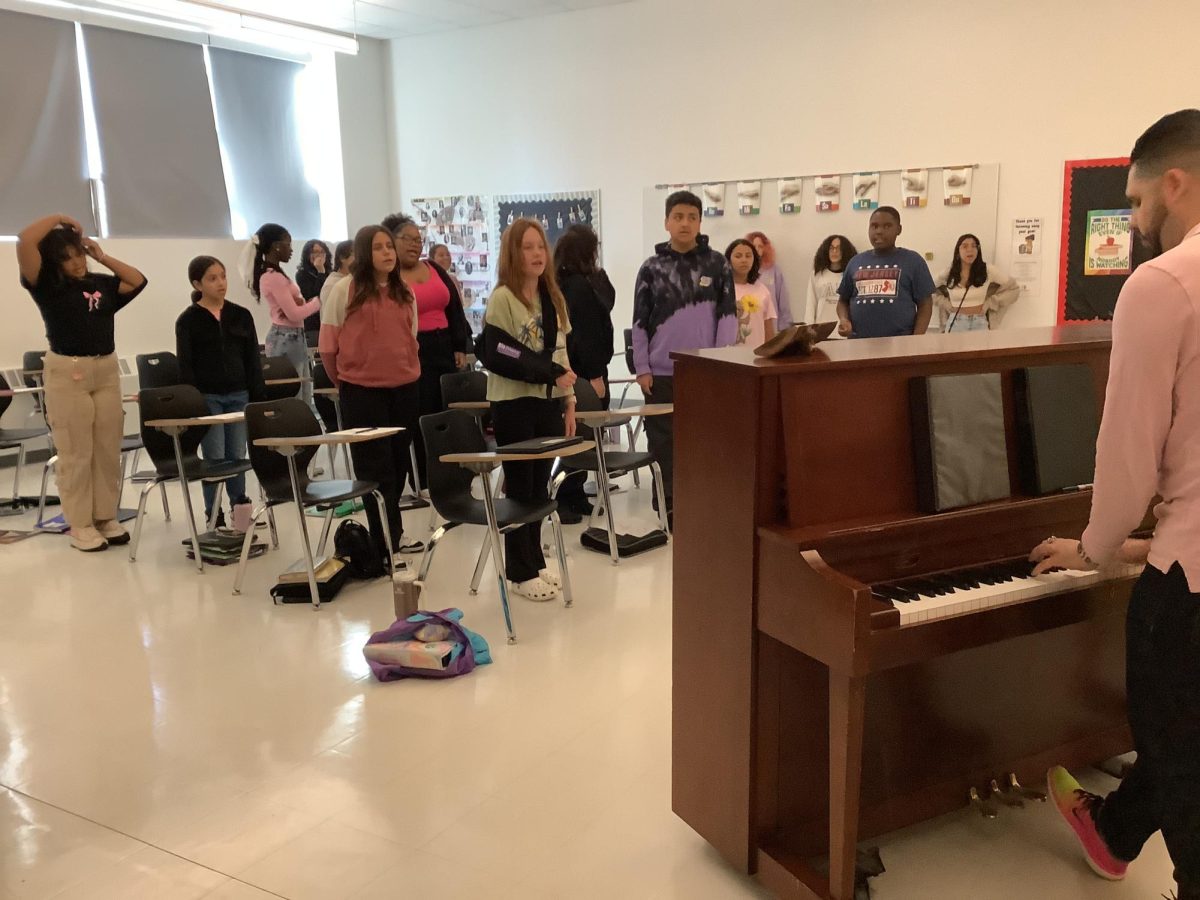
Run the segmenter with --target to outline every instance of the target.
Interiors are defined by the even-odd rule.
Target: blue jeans
[[[247,431],[244,421],[230,424],[212,426],[201,442],[202,457],[209,462],[234,462],[246,459],[247,443]],[[239,391],[226,394],[204,394],[210,414],[243,411],[249,402],[248,391]],[[241,473],[229,479],[225,483],[230,505],[245,496],[246,481],[245,474]],[[206,519],[211,517],[217,490],[217,483],[202,482]]]
[[[945,333],[959,333],[975,331],[989,331],[989,323],[986,315],[959,315],[955,317],[952,311],[946,322]]]
[[[301,378],[311,378],[310,364],[306,338],[303,328],[294,328],[272,324],[265,337],[264,345],[267,356],[285,357],[292,363]],[[302,382],[300,395],[313,411],[317,415],[313,402],[312,385],[311,380]]]

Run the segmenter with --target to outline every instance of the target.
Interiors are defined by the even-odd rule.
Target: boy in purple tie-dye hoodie
[[[635,286],[632,339],[636,378],[648,403],[673,403],[673,352],[734,345],[737,333],[736,298],[732,270],[722,254],[710,248],[708,238],[700,233],[702,206],[700,199],[688,190],[671,193],[666,202],[666,228],[671,240],[656,246],[654,255],[641,266]],[[654,416],[645,418],[648,448],[661,467],[669,517],[672,522],[673,472],[673,425],[671,416]]]

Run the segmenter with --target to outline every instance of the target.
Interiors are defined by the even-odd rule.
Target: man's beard
[[[1146,260],[1155,258],[1163,253],[1162,232],[1165,223],[1166,215],[1165,209],[1158,214],[1145,233],[1139,230],[1135,231],[1137,241],[1144,252]]]

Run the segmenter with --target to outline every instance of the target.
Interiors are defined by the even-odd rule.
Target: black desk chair
[[[660,468],[649,452],[605,450],[602,441],[604,428],[627,426],[631,417],[621,415],[620,409],[608,411],[610,415],[594,427],[582,421],[577,422],[577,434],[595,442],[594,450],[561,459],[561,470],[568,475],[581,472],[594,473],[597,484],[597,503],[603,506],[608,531],[588,527],[581,538],[582,545],[591,550],[607,547],[612,563],[618,565],[621,555],[630,555],[668,543],[669,529]],[[637,536],[616,533],[611,504],[611,479],[643,468],[651,469],[657,499],[660,530]],[[589,381],[580,378],[575,385],[576,412],[602,412],[604,407]]]
[[[0,515],[17,515],[24,512],[25,506],[20,493],[20,476],[25,460],[27,443],[49,437],[48,427],[39,426],[31,428],[0,428],[0,452],[16,450],[17,456],[13,485],[13,490],[11,502],[0,507]],[[0,419],[13,403],[13,398],[8,396],[0,396]],[[0,373],[0,390],[8,391],[9,387],[7,380]]]
[[[176,354],[166,351],[161,351],[156,353],[138,354],[135,359],[138,377],[138,382],[140,390],[178,386],[182,381],[181,369]]]
[[[308,475],[308,466],[318,447],[298,446],[294,452],[296,482],[292,480],[288,457],[275,449],[255,446],[255,440],[266,438],[315,436],[323,433],[321,425],[306,403],[300,398],[291,397],[278,400],[249,404],[245,411],[250,462],[262,490],[263,500],[253,512],[251,527],[247,529],[233,591],[236,596],[240,592],[255,529],[260,518],[274,506],[286,503],[296,503],[309,572],[316,569],[308,537],[305,507],[316,507],[326,513],[316,556],[323,556],[327,544],[335,508],[341,503],[374,494],[378,504],[387,546],[392,547],[383,498],[376,482],[343,480],[311,481]],[[319,596],[314,590],[311,597],[314,608],[320,608]]]
[[[487,402],[487,375],[484,371],[470,370],[463,370],[442,375],[440,381],[443,403],[448,408],[450,403],[465,402]],[[487,436],[490,425],[490,409],[478,410],[455,410],[472,416],[477,420],[480,428],[484,435],[489,449],[494,449],[495,443],[494,438]]]
[[[147,426],[145,422],[163,419],[183,419],[209,416],[208,406],[198,389],[190,385],[170,386],[139,391],[139,411],[142,443],[155,469],[154,478],[145,485],[140,493],[133,538],[130,548],[130,560],[135,562],[148,494],[153,488],[181,479],[174,441],[171,436],[156,428]],[[183,464],[182,488],[195,481],[218,483],[223,490],[225,480],[251,469],[250,461],[214,463],[201,459],[197,452],[201,442],[211,426],[199,425],[185,428],[179,437],[179,449]],[[199,544],[194,519],[188,522],[195,548]],[[220,490],[213,505],[214,518],[222,503]],[[185,508],[190,509],[190,502],[185,497]],[[210,521],[207,529],[212,530],[215,523]],[[197,565],[202,569],[202,560],[196,559]]]
[[[262,356],[261,361],[264,381],[291,379],[297,379],[285,384],[265,384],[265,395],[268,401],[272,401],[298,397],[302,387],[297,370],[290,360],[285,357],[278,357]]]
[[[455,410],[448,411],[421,417],[420,425],[427,452],[427,474],[432,505],[445,523],[434,532],[426,548],[418,576],[419,580],[426,580],[438,543],[449,530],[460,525],[489,526],[484,502],[471,494],[471,486],[476,476],[464,467],[440,460],[446,454],[487,452],[489,448],[476,424],[468,417]],[[561,478],[553,486],[551,499],[541,502],[529,502],[510,499],[499,499],[494,502],[499,535],[520,526],[551,518],[560,560],[565,558],[565,547],[555,497]],[[486,536],[471,581],[470,594],[477,593],[491,544]],[[564,599],[570,597],[569,574],[563,566]],[[495,563],[503,574],[505,561],[498,558]],[[508,621],[507,606],[504,613]]]

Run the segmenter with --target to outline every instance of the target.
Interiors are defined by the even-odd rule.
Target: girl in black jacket
[[[188,268],[188,279],[192,286],[191,305],[176,320],[176,350],[183,382],[195,386],[204,396],[211,414],[243,411],[248,403],[265,400],[265,389],[254,320],[248,309],[226,300],[227,281],[225,266],[213,256],[201,256],[192,260]],[[247,447],[247,436],[245,422],[211,427],[200,445],[204,458],[213,462],[245,460]],[[226,482],[231,509],[241,503],[251,503],[245,494],[245,474],[238,474]],[[216,483],[202,482],[206,520],[211,520],[217,489]],[[218,509],[218,527],[224,524],[224,515]]]
[[[579,378],[588,380],[606,409],[610,406],[608,366],[614,354],[614,331],[611,316],[615,303],[615,289],[604,270],[598,267],[599,239],[590,225],[577,224],[569,227],[557,241],[554,251],[554,260],[560,286],[568,307],[572,329],[566,340],[571,368]],[[562,520],[569,523],[577,516],[590,515],[593,510],[583,490],[583,476],[571,478],[561,486],[558,497],[560,505],[576,515],[565,515]]]
[[[295,280],[304,298],[309,299],[320,296],[323,285],[333,269],[331,252],[328,245],[322,241],[314,239],[304,243],[301,255],[301,260],[296,272]],[[320,312],[307,316],[304,325],[306,335],[314,336],[320,332]],[[308,340],[309,346],[315,346],[315,338]]]

